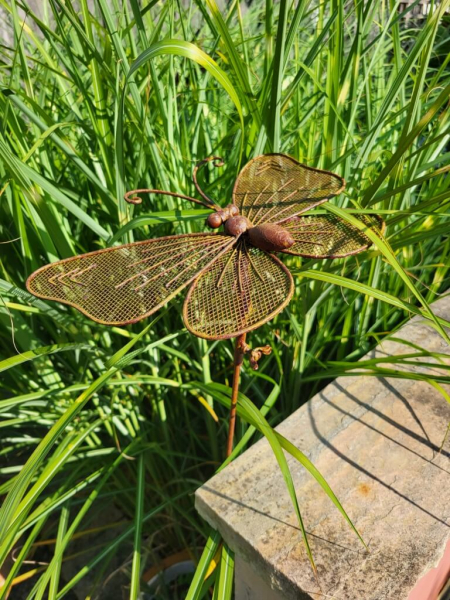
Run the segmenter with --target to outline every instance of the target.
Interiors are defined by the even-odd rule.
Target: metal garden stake
[[[211,160],[216,167],[223,166],[223,160],[215,156],[200,161],[194,169],[193,180],[202,200],[163,190],[141,189],[128,192],[124,198],[133,205],[142,202],[137,193],[165,194],[185,199],[213,210],[205,222],[210,229],[222,231],[175,235],[109,248],[70,258],[44,266],[32,274],[27,281],[28,291],[41,298],[58,301],[72,306],[100,324],[121,326],[134,323],[152,314],[191,283],[183,308],[184,323],[191,333],[209,340],[236,338],[227,455],[232,451],[241,364],[245,354],[249,354],[252,368],[256,368],[261,355],[270,353],[270,346],[252,349],[246,343],[246,334],[274,318],[289,302],[294,292],[294,281],[288,269],[276,255],[282,253],[319,259],[340,258],[361,252],[371,245],[369,238],[358,228],[331,214],[303,214],[343,191],[345,180],[334,173],[309,167],[284,154],[266,154],[251,160],[240,173],[234,185],[232,203],[222,208],[202,191],[197,180],[197,170]],[[379,231],[383,228],[383,221],[377,217],[365,215],[361,219],[365,225]]]

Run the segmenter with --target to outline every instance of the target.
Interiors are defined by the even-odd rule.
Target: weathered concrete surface
[[[370,553],[365,550],[340,514],[313,478],[292,457],[288,458],[305,524],[319,573],[320,589],[312,574],[285,485],[269,445],[263,439],[199,489],[195,497],[198,512],[214,527],[218,529],[239,558],[249,563],[238,566],[244,578],[237,587],[237,600],[265,599],[264,593],[253,594],[245,579],[255,576],[276,592],[274,598],[300,599],[373,600],[405,600],[419,578],[439,563],[450,535],[450,443],[439,451],[450,417],[450,407],[439,393],[427,382],[363,376],[339,378],[280,425],[277,430],[298,446],[313,462],[329,483],[370,548]],[[420,318],[415,318],[395,336],[436,352],[450,353],[444,340]],[[370,356],[387,356],[414,352],[412,347],[398,342],[385,341]],[[450,296],[433,304],[434,311],[450,319]],[[413,371],[424,371],[422,366],[407,367]],[[442,372],[437,368],[429,368],[430,375]]]

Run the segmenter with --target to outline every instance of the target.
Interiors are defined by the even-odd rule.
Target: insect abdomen
[[[253,227],[248,230],[248,234],[250,241],[255,247],[268,251],[282,251],[291,247],[296,242],[292,236],[286,229],[278,225],[268,223]]]

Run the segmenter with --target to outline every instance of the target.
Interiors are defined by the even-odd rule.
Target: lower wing
[[[27,281],[27,290],[40,298],[56,301],[73,306],[96,322],[107,325],[124,325],[134,323],[152,314],[172,298],[235,243],[235,239],[221,234],[200,233],[165,237],[101,250],[46,265],[32,274]]]
[[[364,232],[343,219],[331,214],[303,216],[294,217],[282,223],[282,227],[289,231],[295,240],[295,244],[282,252],[309,258],[341,258],[364,251],[372,245],[372,241],[366,236]],[[358,218],[369,228],[380,233],[384,232],[384,221],[376,215],[359,215]]]
[[[186,298],[183,309],[183,317],[187,329],[197,336],[209,339],[224,339],[234,337],[255,329],[270,320],[286,306],[293,295],[294,285],[291,274],[278,258],[254,247],[247,247],[244,241],[240,241],[233,248],[229,249],[194,281]]]

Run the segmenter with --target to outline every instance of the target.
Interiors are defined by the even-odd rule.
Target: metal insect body
[[[345,188],[345,181],[333,173],[308,167],[283,154],[267,154],[255,158],[244,167],[236,180],[230,205],[222,209],[201,190],[196,177],[199,167],[212,160],[215,166],[223,166],[220,158],[214,157],[203,160],[194,169],[194,183],[203,200],[160,190],[134,190],[126,195],[126,201],[136,204],[142,201],[135,193],[150,192],[180,197],[214,210],[207,219],[207,225],[212,229],[223,227],[223,231],[176,235],[118,246],[70,258],[44,266],[27,279],[27,288],[31,293],[43,299],[54,300],[73,306],[95,321],[107,325],[124,325],[134,323],[152,314],[191,283],[183,308],[183,317],[187,330],[205,339],[223,339],[237,337],[260,326],[270,320],[288,304],[294,292],[294,284],[290,272],[274,253],[283,253],[314,258],[340,258],[363,251],[371,245],[370,240],[362,231],[345,221],[329,214],[307,216],[306,212],[340,193]],[[383,221],[366,215],[363,220],[368,226],[381,231]]]

